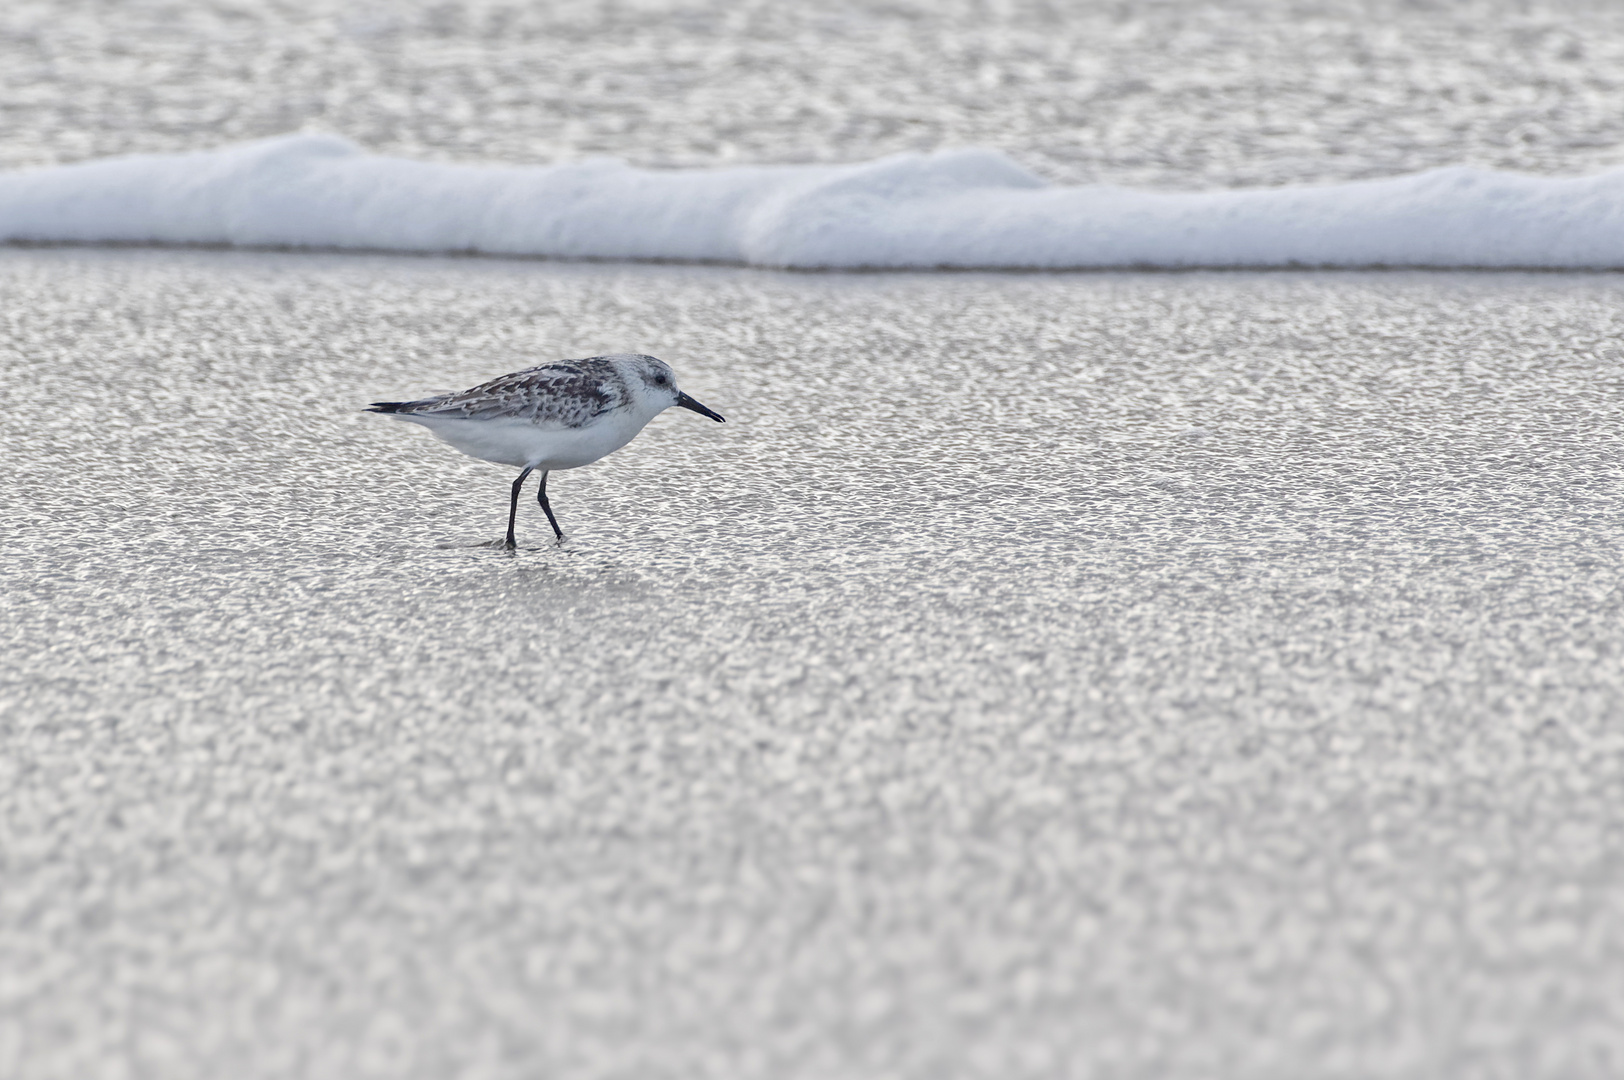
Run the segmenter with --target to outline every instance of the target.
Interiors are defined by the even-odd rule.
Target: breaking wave
[[[973,149],[896,156],[858,165],[649,170],[606,159],[533,167],[430,163],[372,154],[335,135],[295,134],[203,152],[130,156],[0,174],[0,239],[7,242],[195,244],[473,253],[566,258],[714,261],[780,268],[1425,267],[1624,268],[1624,168],[1581,178],[1547,178],[1461,167],[1348,184],[1174,193],[1101,185],[1067,187],[1048,184],[996,151]]]

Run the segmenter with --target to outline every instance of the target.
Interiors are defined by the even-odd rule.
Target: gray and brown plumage
[[[367,411],[389,414],[427,427],[431,432],[469,456],[522,469],[513,485],[506,545],[514,548],[517,501],[525,480],[535,469],[543,470],[537,497],[560,543],[564,539],[545,493],[548,472],[585,466],[626,445],[652,419],[671,405],[686,408],[720,422],[724,418],[678,390],[670,367],[655,357],[638,354],[619,354],[542,365],[505,375],[464,391],[412,401],[372,403]]]

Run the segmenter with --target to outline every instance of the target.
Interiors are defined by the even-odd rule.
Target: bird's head
[[[627,380],[635,399],[658,412],[672,406],[685,408],[722,423],[724,418],[681,391],[677,386],[675,376],[669,365],[657,358],[645,355],[626,356]]]

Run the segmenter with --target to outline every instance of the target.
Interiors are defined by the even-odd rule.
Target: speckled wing
[[[404,415],[447,419],[498,420],[527,420],[542,428],[582,428],[626,400],[626,391],[611,369],[599,372],[580,362],[548,364],[505,375],[461,392],[410,402],[376,404],[372,409]]]

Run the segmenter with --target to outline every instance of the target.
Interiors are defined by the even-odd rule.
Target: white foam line
[[[1624,169],[1581,178],[1546,178],[1460,167],[1367,182],[1195,193],[1151,192],[1112,186],[1059,187],[1047,184],[998,152],[977,149],[892,157],[852,166],[773,166],[661,171],[634,168],[610,159],[541,167],[440,164],[374,155],[335,135],[296,134],[204,152],[132,156],[0,174],[0,242],[197,244],[479,253],[574,258],[716,261],[785,268],[1017,268],[1354,266],[1624,268]]]

